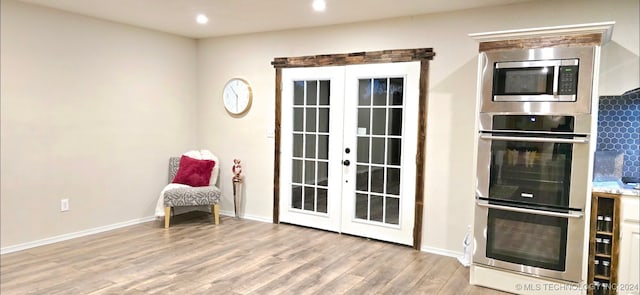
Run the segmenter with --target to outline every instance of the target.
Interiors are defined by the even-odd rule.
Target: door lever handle
[[[344,166],[349,166],[350,165],[350,161],[348,160],[344,160],[343,163]]]

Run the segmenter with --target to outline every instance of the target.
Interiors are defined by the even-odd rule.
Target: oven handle
[[[579,139],[574,139],[552,138],[530,137],[521,137],[513,136],[515,137],[507,136],[497,136],[481,134],[480,137],[481,139],[494,140],[514,141],[533,142],[537,142],[560,143],[574,143],[585,144],[589,142],[589,139],[585,138]]]
[[[585,215],[583,212],[569,213],[563,213],[547,211],[531,209],[514,207],[499,205],[491,204],[487,203],[477,200],[476,203],[478,206],[507,211],[511,211],[516,212],[534,214],[548,216],[556,217],[569,218],[581,218]]]

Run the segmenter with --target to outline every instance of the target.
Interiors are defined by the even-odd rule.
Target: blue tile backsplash
[[[620,151],[624,152],[624,157],[623,176],[634,177],[640,177],[640,95],[638,91],[621,96],[601,96],[599,102],[598,129],[598,136],[596,148],[597,151]]]

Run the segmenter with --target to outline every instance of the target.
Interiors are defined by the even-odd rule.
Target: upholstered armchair
[[[183,184],[172,183],[177,175],[181,159],[180,157],[171,157],[169,160],[169,184],[161,194],[161,198],[163,198],[165,228],[169,228],[172,208],[183,206],[202,206],[204,205],[211,206],[211,211],[213,215],[215,224],[219,225],[219,204],[221,197],[221,191],[215,185],[217,178],[217,166],[212,174],[211,181],[205,186],[191,186]],[[214,155],[215,161],[215,167],[219,164]]]

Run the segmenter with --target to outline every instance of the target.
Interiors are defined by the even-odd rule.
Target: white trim
[[[220,215],[227,216],[229,216],[234,217],[235,215],[234,211],[230,210],[221,210],[219,211]]]
[[[464,256],[463,252],[447,250],[448,249],[434,248],[436,247],[423,246],[420,251],[449,257],[458,258]]]
[[[554,35],[575,34],[580,33],[584,34],[589,33],[602,33],[603,37],[602,44],[606,43],[610,41],[613,28],[615,21],[604,22],[571,25],[523,29],[507,30],[482,33],[473,33],[468,35],[479,42],[500,41],[512,39],[527,38],[542,35]]]
[[[90,235],[99,233],[124,227],[147,222],[156,220],[155,215],[113,224],[84,230],[76,232],[55,236],[30,242],[23,243],[6,247],[0,249],[0,255],[11,253],[28,249],[41,246],[55,243],[72,239]]]
[[[270,218],[261,216],[251,215],[250,215],[245,214],[240,216],[240,218],[250,220],[267,223],[271,223],[274,221]],[[234,211],[230,210],[220,210],[220,215],[235,217],[235,215]]]

